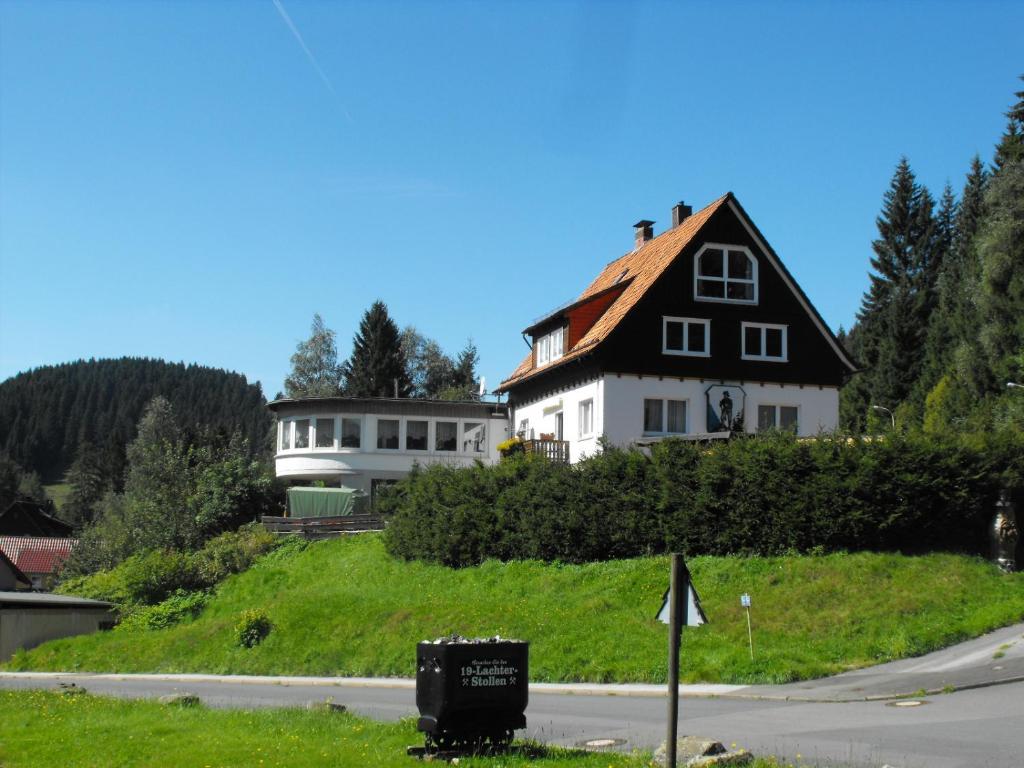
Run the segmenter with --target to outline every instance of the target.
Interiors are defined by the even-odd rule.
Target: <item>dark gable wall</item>
[[[696,378],[756,381],[835,386],[842,384],[846,368],[792,291],[787,287],[779,273],[749,235],[736,214],[727,206],[723,206],[605,341],[595,351],[600,367],[609,372]],[[747,305],[694,301],[694,255],[707,242],[747,246],[758,261],[759,301],[757,305]],[[710,319],[711,358],[674,356],[662,354],[662,319],[664,315]],[[742,321],[788,324],[788,363],[741,360],[741,325]]]

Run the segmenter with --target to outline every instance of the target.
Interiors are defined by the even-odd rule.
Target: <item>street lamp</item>
[[[1024,385],[1016,382],[1008,381],[1005,386],[1009,389],[1017,388],[1020,389],[1024,389]]]
[[[870,406],[873,410],[886,412],[890,417],[893,431],[895,431],[895,421],[894,416],[891,410],[887,408],[881,406],[875,405]]]

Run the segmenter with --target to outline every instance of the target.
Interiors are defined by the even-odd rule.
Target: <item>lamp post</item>
[[[1024,384],[1019,383],[1011,381],[1006,382],[1006,389],[1024,389]]]
[[[890,409],[881,406],[875,405],[870,405],[871,408],[877,411],[882,411],[888,414],[890,417],[893,431],[895,431],[895,421],[893,413]]]

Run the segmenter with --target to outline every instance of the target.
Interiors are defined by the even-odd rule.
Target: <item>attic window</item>
[[[613,285],[617,285],[619,283],[625,278],[628,273],[628,268],[623,270],[621,274],[617,277],[613,283]]]
[[[563,327],[559,327],[542,336],[536,338],[535,342],[536,358],[536,365],[540,366],[561,358],[564,353],[564,344]]]
[[[758,299],[757,262],[747,247],[708,243],[696,254],[694,281],[696,300],[735,303],[756,304]]]

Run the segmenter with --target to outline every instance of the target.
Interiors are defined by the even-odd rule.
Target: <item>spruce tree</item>
[[[93,521],[97,506],[111,486],[106,475],[103,458],[100,452],[92,443],[86,441],[79,444],[77,455],[67,476],[67,480],[71,487],[70,495],[61,512],[61,517],[79,530]]]
[[[1024,91],[1014,93],[1018,100],[1006,114],[1008,120],[1007,127],[996,149],[994,161],[995,173],[999,174],[1009,164],[1024,161]],[[1020,76],[1023,81],[1024,76]]]
[[[937,265],[929,294],[932,299],[927,308],[927,328],[924,357],[921,375],[915,384],[915,394],[922,402],[948,368],[953,349],[952,320],[952,310],[949,292],[950,283],[958,279],[959,265],[953,254],[956,237],[956,223],[959,207],[954,196],[951,185],[947,183],[944,188],[935,222],[934,249],[937,257],[933,261]]]
[[[918,184],[905,156],[899,162],[883,199],[882,212],[876,220],[879,236],[872,244],[870,286],[863,298],[856,325],[850,334],[852,354],[868,369],[843,390],[841,406],[845,425],[856,428],[871,405],[879,405],[894,409],[907,398],[921,373],[927,318],[935,302],[935,282],[941,267],[942,256],[937,247],[933,200],[927,189]]]
[[[1021,367],[1024,356],[1024,159],[1005,164],[992,180],[986,196],[986,215],[976,239],[982,267],[981,313],[982,317],[981,342],[987,365],[997,388],[1001,388],[1007,379],[1018,380],[1024,372]]]
[[[353,350],[351,356],[343,366],[346,396],[358,397],[408,397],[412,390],[401,342],[401,335],[397,326],[388,313],[386,305],[378,299],[366,312],[353,339]]]

